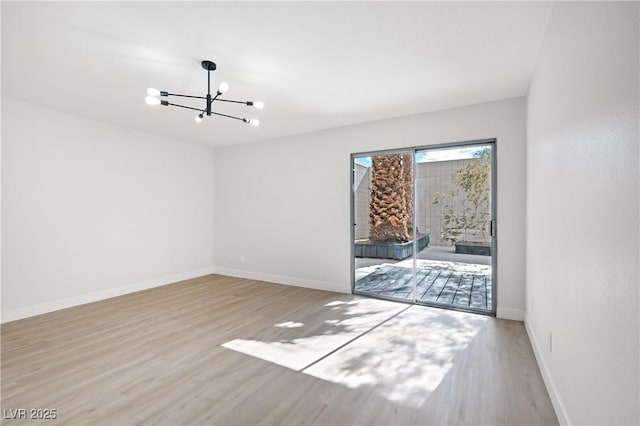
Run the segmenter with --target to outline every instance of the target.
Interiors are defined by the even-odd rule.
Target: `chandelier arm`
[[[248,103],[245,101],[240,101],[224,99],[217,99],[218,101],[225,102],[235,103],[244,104],[246,105]]]
[[[217,115],[225,117],[242,121],[246,123],[249,121],[245,118],[215,112],[211,111],[211,115]],[[184,107],[182,108],[186,108],[196,110],[200,112],[201,114],[205,114],[207,112],[207,108],[201,110],[194,108],[188,107]],[[209,105],[215,100],[216,99],[212,99],[211,103]],[[172,105],[174,104],[170,104],[168,105]]]
[[[207,99],[207,97],[200,96],[186,95],[170,93],[168,93],[167,96],[172,96],[190,98],[203,99]]]
[[[212,112],[212,114],[221,116],[238,120],[245,122],[249,122],[244,118],[238,117],[230,115],[214,112]]]
[[[198,108],[191,107],[177,104],[167,102],[166,105],[171,106],[179,107],[181,108],[193,110],[201,112],[199,111],[202,111]]]

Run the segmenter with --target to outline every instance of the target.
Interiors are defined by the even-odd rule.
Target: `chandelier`
[[[255,126],[259,126],[259,120],[253,118],[249,119],[212,111],[212,104],[215,102],[222,102],[242,104],[260,109],[264,109],[264,103],[260,101],[240,101],[220,98],[229,88],[228,84],[223,82],[219,86],[215,95],[211,95],[211,86],[210,77],[211,71],[216,70],[216,63],[204,59],[201,63],[202,68],[207,71],[207,96],[197,96],[172,93],[152,88],[147,89],[147,96],[145,100],[148,105],[156,106],[154,105],[173,106],[198,111],[198,113],[195,118],[196,123],[201,123],[205,115],[210,116],[215,115],[242,121]],[[199,108],[172,103],[167,100],[161,99],[158,97],[169,97],[171,96],[204,100],[205,108]]]

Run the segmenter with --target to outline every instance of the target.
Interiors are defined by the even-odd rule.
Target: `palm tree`
[[[369,221],[370,229],[370,241],[375,242],[406,242],[412,239],[412,227],[413,195],[412,191],[413,183],[413,163],[411,154],[392,154],[388,155],[373,156],[372,161],[371,196]]]

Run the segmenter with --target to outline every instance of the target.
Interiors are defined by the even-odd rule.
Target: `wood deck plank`
[[[461,307],[468,307],[470,302],[470,298],[471,288],[473,280],[473,276],[469,274],[464,274],[462,278],[456,294],[453,300],[453,305]]]
[[[435,269],[428,269],[429,273],[425,277],[423,280],[419,281],[416,289],[417,293],[417,299],[422,300],[427,292],[432,286],[435,281],[439,276],[442,272],[441,270],[433,268]]]
[[[475,309],[480,309],[487,310],[487,302],[485,281],[485,277],[477,275],[474,277],[471,295],[471,300],[469,306]]]
[[[460,284],[462,279],[462,275],[458,272],[452,272],[450,276],[437,299],[437,303],[449,305],[453,303],[453,299]]]
[[[457,270],[439,266],[431,267],[421,266],[417,271],[416,299],[420,302],[456,307],[456,308],[491,311],[492,307],[492,296],[491,275],[483,272],[476,273],[455,271]],[[413,299],[413,269],[392,265],[384,265],[376,271],[356,281],[356,290],[374,295],[411,300]]]
[[[413,291],[413,270],[410,268],[406,268],[389,265],[385,265],[376,271],[356,281],[356,289],[359,291],[373,292],[396,297],[404,297]]]
[[[435,280],[433,284],[421,299],[428,302],[432,303],[436,303],[439,296],[441,292],[446,285],[453,272],[449,270],[443,270],[439,277]]]

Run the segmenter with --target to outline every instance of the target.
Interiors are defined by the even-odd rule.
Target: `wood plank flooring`
[[[418,302],[448,306],[463,309],[491,312],[492,308],[492,296],[491,273],[486,271],[472,272],[461,270],[456,270],[455,263],[449,262],[434,262],[430,264],[419,265],[416,272],[416,298]],[[414,279],[413,268],[405,265],[382,264],[362,269],[370,269],[371,272],[358,278],[355,283],[355,288],[357,292],[403,299],[413,299],[413,287]]]
[[[558,424],[522,324],[490,317],[214,275],[208,276],[5,324],[1,328],[2,407],[4,424],[225,424],[348,425],[357,424]],[[10,409],[56,409],[56,420],[6,419]]]

